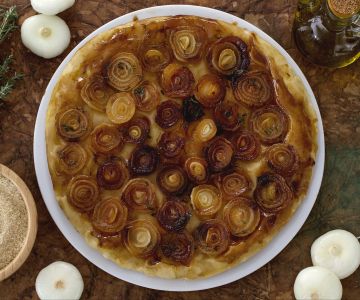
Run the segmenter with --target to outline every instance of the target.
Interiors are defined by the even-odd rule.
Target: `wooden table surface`
[[[67,53],[51,60],[46,60],[33,55],[21,44],[19,30],[11,34],[8,40],[0,46],[0,59],[7,53],[13,53],[15,60],[14,66],[16,70],[25,74],[25,78],[17,84],[16,89],[7,99],[8,105],[0,110],[0,162],[11,168],[21,176],[28,185],[35,198],[39,216],[39,229],[36,242],[30,257],[18,272],[0,284],[0,299],[38,299],[34,287],[35,279],[39,271],[50,263],[57,260],[65,260],[77,266],[84,277],[85,287],[82,299],[261,299],[293,299],[293,283],[297,273],[303,268],[311,265],[309,249],[314,239],[329,230],[339,228],[348,230],[359,236],[360,230],[360,60],[347,68],[332,70],[317,67],[304,60],[296,49],[292,40],[291,29],[297,0],[188,0],[182,1],[160,0],[77,0],[76,5],[61,15],[71,27],[72,41],[68,51],[86,36],[101,25],[123,14],[150,6],[180,3],[207,6],[228,12],[249,21],[263,30],[280,43],[297,62],[312,86],[320,108],[324,124],[326,144],[326,167],[321,190],[315,205],[307,221],[295,238],[275,259],[251,275],[225,286],[204,291],[185,293],[176,293],[156,291],[136,286],[110,276],[82,257],[65,239],[52,220],[41,197],[35,175],[33,160],[33,132],[38,108],[45,89],[53,73]],[[342,281],[344,292],[344,299],[359,299],[360,291],[360,268],[355,274]],[[0,6],[19,5],[20,23],[26,18],[34,13],[29,4],[30,0],[1,0]]]

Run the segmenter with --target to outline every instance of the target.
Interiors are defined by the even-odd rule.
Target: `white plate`
[[[102,26],[87,37],[74,48],[64,60],[58,68],[49,83],[41,102],[36,121],[34,137],[34,159],[37,178],[44,201],[53,219],[60,230],[70,243],[85,257],[101,269],[118,278],[134,284],[153,289],[172,291],[186,291],[201,290],[220,286],[232,282],[250,274],[264,265],[272,259],[292,240],[303,224],[308,216],[316,199],[321,183],[323,172],[325,155],[323,129],[320,113],[313,92],[305,77],[295,62],[281,46],[261,30],[249,23],[237,17],[224,12],[208,8],[188,5],[168,5],[148,8],[130,13],[120,17]],[[254,32],[271,44],[286,58],[289,64],[302,81],[309,95],[310,100],[318,119],[318,135],[317,140],[319,146],[312,178],[308,194],[287,225],[283,227],[273,240],[263,249],[247,261],[224,272],[209,278],[193,280],[171,279],[163,279],[155,277],[150,277],[138,272],[125,269],[120,267],[112,261],[105,258],[97,251],[89,246],[84,239],[75,229],[66,217],[55,198],[47,160],[45,135],[46,113],[53,89],[65,67],[78,49],[95,36],[116,26],[131,22],[136,15],[140,20],[146,18],[173,15],[195,15],[200,17],[211,18],[225,21],[230,23],[235,22],[241,27]]]

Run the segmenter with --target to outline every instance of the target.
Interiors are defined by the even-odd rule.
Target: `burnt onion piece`
[[[141,65],[139,61],[135,55],[131,53],[125,52],[120,52],[113,57],[110,62],[107,68],[107,72],[108,82],[112,87],[120,91],[128,91],[134,88],[142,79],[143,74]]]
[[[219,175],[217,179],[217,184],[221,191],[223,196],[230,198],[238,196],[247,192],[251,189],[252,185],[250,180],[248,176],[243,172],[237,171],[231,171],[233,172],[229,172]]]
[[[157,182],[158,186],[162,192],[168,195],[177,196],[183,194],[188,186],[188,179],[186,174],[184,170],[180,166],[176,165],[166,165],[158,172],[157,177]]]
[[[192,122],[197,120],[204,116],[204,113],[202,105],[193,97],[192,97],[185,99],[183,102],[183,115],[184,119],[188,122]]]
[[[227,251],[229,247],[230,243],[230,235],[228,230],[224,222],[220,220],[216,219],[212,219],[203,222],[199,225],[195,231],[194,235],[196,244],[200,250],[202,252],[210,256],[217,256]]]
[[[136,108],[135,101],[131,94],[126,92],[122,92],[114,94],[110,97],[106,107],[106,113],[110,121],[116,124],[122,124],[127,122],[134,116]]]
[[[246,123],[248,112],[244,107],[237,103],[230,101],[224,101],[217,105],[214,111],[214,116],[217,124],[223,129],[229,131],[234,131],[238,130],[241,126],[244,127]]]
[[[206,108],[213,108],[224,99],[226,92],[226,84],[221,78],[216,75],[212,74],[204,74],[199,80],[194,91],[196,99]]]
[[[90,132],[91,128],[91,121],[83,110],[75,108],[69,108],[71,109],[64,110],[58,113],[55,118],[56,120],[56,126],[58,134],[66,141],[78,141],[85,138]]]
[[[166,47],[168,46],[164,44],[161,44],[157,45],[145,45],[141,55],[142,66],[143,64],[144,68],[144,69],[150,72],[158,72],[162,70],[171,62],[172,56],[169,47]]]
[[[190,219],[191,215],[190,208],[185,203],[180,201],[168,200],[160,207],[157,213],[157,219],[159,223],[162,227],[168,231],[173,232],[178,232],[183,230]]]
[[[163,71],[161,77],[161,85],[163,89],[164,94],[169,97],[178,98],[186,98],[192,95],[195,82],[194,76],[188,67],[173,63],[167,66]]]
[[[202,158],[196,157],[190,157],[186,159],[184,167],[189,179],[193,182],[197,184],[203,184],[207,182],[210,174],[209,173],[207,161]]]
[[[234,146],[235,153],[234,155],[236,159],[248,161],[255,159],[259,156],[261,150],[260,145],[260,143],[257,137],[252,133],[248,131],[241,131],[235,135],[232,139],[232,143]]]
[[[172,100],[168,100],[163,102],[157,107],[157,110],[155,118],[156,123],[163,129],[167,129],[175,125],[181,118],[181,109],[180,105],[176,102]]]
[[[86,163],[88,157],[87,153],[83,147],[76,143],[69,143],[57,151],[58,165],[58,171],[65,174],[70,175],[74,175],[82,170]]]
[[[150,131],[150,121],[145,117],[140,117],[138,118],[134,118],[129,122],[123,126],[122,130],[124,138],[125,141],[129,143],[138,144],[144,143],[147,138],[148,138]]]
[[[199,185],[193,188],[191,194],[191,203],[196,214],[201,217],[210,217],[216,214],[220,209],[222,204],[222,200],[220,191],[214,185],[202,184],[204,185]]]
[[[101,165],[98,168],[96,176],[98,184],[101,187],[108,190],[113,190],[121,188],[124,184],[124,183],[128,181],[129,177],[129,173],[126,165],[123,159],[112,159],[107,161],[106,161]]]
[[[156,149],[152,147],[147,145],[142,145],[144,146],[139,146],[135,148],[131,155],[129,163],[130,172],[134,175],[147,175],[155,171],[156,168],[158,163],[159,157],[158,153]]]
[[[297,153],[294,147],[290,144],[278,143],[280,144],[275,144],[269,147],[266,152],[266,156],[267,162],[270,168],[275,172],[280,174],[284,176],[288,176],[293,174],[298,167],[299,162]]]
[[[154,185],[148,180],[144,178],[136,178],[129,181],[126,185],[122,193],[121,197],[124,202],[129,208],[134,210],[145,211],[152,210],[156,209],[157,205]]]
[[[123,139],[121,134],[117,127],[113,125],[102,123],[94,128],[90,135],[91,146],[95,153],[109,153],[116,150],[120,150],[123,145]]]
[[[203,143],[208,141],[210,140],[216,135],[217,131],[217,127],[215,123],[212,119],[206,118],[197,122],[194,129],[192,133],[192,137],[195,142],[199,142]]]
[[[242,103],[247,105],[251,107],[259,107],[264,105],[268,103],[272,99],[273,95],[273,88],[271,79],[268,73],[261,71],[251,71],[241,76],[234,81],[233,86],[233,90],[235,98]]]
[[[289,128],[289,117],[280,107],[273,105],[262,108],[260,108],[253,112],[250,118],[250,128],[259,138],[262,143],[269,145],[276,143],[282,142],[285,138],[288,132]]]
[[[210,168],[213,172],[218,172],[222,171],[228,167],[232,161],[233,156],[234,154],[234,150],[233,146],[226,138],[222,137],[217,137],[213,139],[205,150],[205,156],[207,160],[208,164]]]
[[[136,106],[140,111],[149,112],[153,110],[157,107],[160,102],[160,93],[157,86],[152,82],[148,81],[144,81],[144,82],[137,86],[133,91],[133,95],[135,99],[136,105]]]
[[[223,210],[223,218],[229,229],[232,235],[239,237],[244,237],[248,236],[254,232],[258,228],[260,221],[260,211],[256,204],[247,198],[237,197],[228,202],[225,206]]]
[[[257,178],[257,185],[254,192],[254,196],[255,200],[262,210],[266,212],[271,213],[277,212],[281,210],[287,206],[292,199],[293,195],[292,191],[288,185],[285,180],[281,175],[272,173],[265,173]]]
[[[191,235],[186,232],[180,233],[170,233],[163,235],[161,241],[160,245],[161,253],[164,259],[168,262],[174,264],[179,264],[187,266],[190,264],[194,251],[194,241]]]
[[[222,75],[229,76],[239,76],[249,68],[250,60],[246,43],[239,38],[234,36],[228,36],[218,40],[211,46],[207,55],[207,59],[209,66],[213,69],[218,73]]]
[[[112,93],[110,89],[105,82],[104,78],[100,77],[93,77],[95,78],[87,79],[81,90],[81,97],[85,103],[93,109],[101,112],[105,112],[107,102]]]
[[[93,210],[95,206],[98,201],[99,195],[99,189],[97,183],[95,179],[89,176],[83,175],[77,175],[71,179],[67,187],[67,199],[74,208],[80,212],[89,212]]]
[[[93,226],[96,231],[106,235],[111,235],[119,233],[124,227],[127,221],[128,213],[128,208],[117,198],[114,197],[102,200],[96,204],[91,220]]]
[[[160,154],[161,154],[168,158],[173,158],[179,156],[182,152],[184,147],[185,141],[184,137],[179,134],[175,132],[164,132],[161,136],[159,142],[158,141],[158,146]]]
[[[128,223],[124,230],[124,243],[127,250],[133,255],[139,257],[146,258],[154,254],[156,251],[161,239],[160,233],[154,221],[147,219],[138,219]]]
[[[204,48],[207,41],[207,35],[203,28],[196,26],[179,26],[175,29],[171,30],[169,36],[169,41],[174,55],[176,59],[182,62],[193,62],[201,59]]]

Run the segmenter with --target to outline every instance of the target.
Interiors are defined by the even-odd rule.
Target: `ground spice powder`
[[[28,215],[25,203],[17,187],[7,178],[0,174],[0,270],[6,267],[16,256],[20,251],[23,245],[26,236],[28,225]]]

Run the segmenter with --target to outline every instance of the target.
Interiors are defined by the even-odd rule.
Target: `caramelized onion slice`
[[[105,162],[98,167],[96,178],[97,176],[97,181],[100,187],[102,187],[105,189],[112,190],[121,188],[124,184],[129,178],[129,175],[127,167],[123,159],[112,159]]]
[[[261,142],[267,145],[282,142],[285,138],[288,132],[289,128],[289,119],[285,112],[279,107],[274,105],[273,105],[258,109],[251,115],[250,123],[250,127],[253,132],[258,136]]]
[[[146,45],[143,50],[141,56],[141,60],[145,70],[149,71],[150,72],[158,72],[164,69],[170,62],[172,58],[172,56],[169,48],[168,46],[163,44],[158,44],[160,45]]]
[[[133,119],[123,127],[122,131],[123,131],[125,141],[130,143],[139,144],[144,143],[147,138],[148,138],[150,131],[150,121],[145,117],[138,117],[140,118]]]
[[[146,175],[152,173],[156,169],[158,162],[159,158],[158,155],[157,150],[150,146],[145,145],[143,146],[139,146],[132,152],[129,163],[130,170],[132,174],[137,175]]]
[[[182,66],[178,64],[173,63],[170,64],[163,70],[161,78],[161,85],[166,96],[170,97],[179,98],[186,98],[192,95],[195,82],[194,77],[190,69],[185,66]]]
[[[248,72],[234,81],[233,88],[234,95],[237,100],[251,107],[259,107],[264,105],[268,103],[272,99],[273,95],[273,91],[272,82],[270,77],[268,73],[261,71],[252,71]]]
[[[247,161],[255,159],[259,156],[261,150],[260,145],[260,143],[258,139],[253,133],[246,131],[241,131],[232,138],[232,142],[234,146],[235,152],[235,158]]]
[[[112,93],[110,89],[105,82],[104,78],[100,77],[96,77],[87,80],[81,90],[81,97],[85,103],[93,109],[101,112],[105,112],[107,102],[109,98]]]
[[[248,199],[240,197],[237,197],[228,202],[225,206],[223,210],[223,218],[226,224],[230,230],[231,234],[238,237],[245,237],[253,233],[257,228],[260,222],[260,213],[259,209],[255,203]]]
[[[92,211],[98,201],[99,195],[99,189],[97,183],[95,179],[89,176],[83,175],[77,175],[71,179],[68,185],[67,190],[67,199],[74,208],[80,212],[88,212]]]
[[[176,59],[182,62],[195,61],[201,59],[202,53],[205,45],[207,41],[207,35],[205,31],[201,27],[195,26],[180,26],[170,32],[169,41]]]
[[[183,113],[184,119],[188,122],[192,122],[197,120],[201,118],[204,114],[203,108],[202,107],[200,103],[193,97],[189,98],[188,98],[183,101]]]
[[[198,122],[197,123],[193,131],[192,136],[193,140],[196,142],[202,142],[200,143],[206,142],[210,140],[216,135],[217,131],[217,127],[215,123],[212,119],[206,118]]]
[[[173,158],[179,156],[182,152],[184,147],[185,141],[184,137],[179,134],[175,132],[166,132],[161,135],[161,137],[158,146],[160,154],[161,154],[168,158]]]
[[[104,123],[97,126],[92,132],[90,136],[92,149],[97,153],[109,153],[115,150],[120,150],[123,144],[123,139],[121,134],[117,127],[109,124]]]
[[[209,165],[213,172],[218,172],[222,171],[228,167],[232,161],[234,150],[232,145],[226,138],[222,137],[217,137],[211,141],[210,145],[206,148],[205,153],[206,158]]]
[[[254,193],[255,200],[263,211],[270,213],[277,212],[285,208],[292,199],[293,198],[293,194],[290,188],[287,184],[284,178],[280,175],[272,173],[266,173],[257,178],[257,184]]]
[[[57,151],[58,163],[58,171],[65,174],[69,175],[73,175],[81,171],[85,165],[87,161],[88,157],[87,153],[83,147],[76,143],[69,143]]]
[[[140,111],[149,112],[153,110],[157,107],[160,102],[160,93],[157,86],[153,83],[149,81],[145,81],[138,86],[133,90],[133,94],[134,98],[136,101],[136,106]]]
[[[71,108],[60,112],[55,116],[56,122],[57,132],[64,140],[69,141],[78,141],[85,138],[90,132],[91,128],[91,123],[88,117],[83,110],[75,108]]]
[[[252,185],[250,180],[248,176],[243,172],[238,171],[234,171],[219,175],[217,179],[217,184],[221,191],[223,196],[230,198],[238,196],[247,192],[251,189]]]
[[[217,256],[225,252],[229,248],[230,242],[230,235],[228,230],[224,222],[220,220],[215,219],[211,219],[204,222],[199,225],[194,233],[195,241],[200,251],[208,255],[213,256]]]
[[[125,52],[120,52],[112,58],[108,66],[107,71],[108,81],[111,86],[120,91],[128,91],[134,88],[142,79],[143,74],[141,65],[139,61],[135,55],[131,53]]]
[[[200,78],[197,84],[194,92],[196,98],[204,107],[209,108],[213,108],[224,99],[226,92],[226,86],[224,81],[219,77],[213,74],[206,74]]]
[[[108,235],[112,235],[120,232],[124,227],[127,221],[128,213],[127,207],[117,198],[113,197],[101,201],[96,204],[92,217],[92,224],[95,230],[101,233]]]
[[[247,122],[248,111],[242,106],[237,103],[230,101],[224,101],[216,106],[214,113],[215,119],[217,124],[223,129],[229,131],[234,131],[238,130],[241,126],[244,127]]]
[[[191,194],[191,203],[196,214],[201,217],[210,217],[216,214],[220,210],[222,202],[220,191],[213,185],[203,184],[204,185],[199,185],[193,188]]]
[[[157,214],[157,218],[159,223],[162,227],[168,231],[174,232],[178,232],[183,230],[188,222],[191,216],[190,208],[183,202],[179,201],[169,200],[162,205]]]
[[[193,182],[197,184],[203,184],[207,182],[210,174],[209,173],[207,161],[203,159],[198,157],[189,157],[185,162],[185,170],[187,173],[189,179]]]
[[[149,218],[147,219],[138,219],[130,222],[126,225],[125,230],[124,239],[124,243],[128,251],[133,255],[139,257],[145,258],[150,256],[154,254],[161,240],[161,236],[159,231],[154,221]]]
[[[268,164],[271,169],[277,173],[281,174],[284,176],[288,176],[293,174],[298,167],[298,156],[295,149],[292,145],[288,144],[281,143],[279,144],[275,144],[268,148],[266,153],[266,157]]]
[[[181,109],[180,105],[176,102],[172,100],[168,100],[163,102],[157,107],[157,112],[155,118],[156,123],[163,129],[167,129],[175,125],[181,118]]]
[[[111,122],[118,124],[122,124],[128,122],[132,118],[135,113],[136,108],[134,99],[130,93],[123,92],[117,93],[111,96],[107,104],[106,113]]]
[[[176,165],[167,165],[160,170],[157,175],[157,183],[162,192],[168,195],[178,196],[184,193],[188,185],[188,180],[185,172],[180,166]]]
[[[131,209],[141,211],[145,211],[152,210],[156,209],[157,205],[154,185],[148,180],[144,178],[136,178],[129,181],[126,185],[122,193],[122,199],[127,205]]]
[[[162,238],[160,245],[161,252],[164,259],[168,262],[174,264],[179,264],[188,266],[190,264],[194,251],[194,241],[191,235],[186,232],[182,233],[171,233],[165,234]]]
[[[238,76],[248,69],[250,61],[247,46],[244,41],[237,37],[233,36],[228,36],[230,37],[225,37],[218,40],[211,46],[207,55],[207,59],[209,66],[213,69],[218,73],[222,75],[231,76]]]

